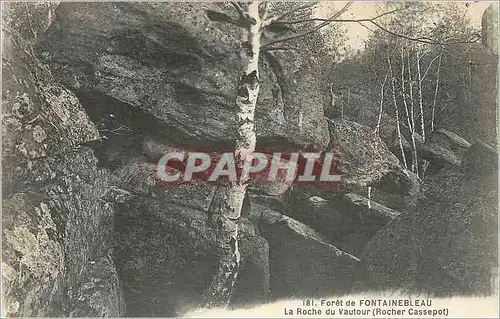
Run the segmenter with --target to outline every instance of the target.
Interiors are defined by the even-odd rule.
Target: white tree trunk
[[[222,189],[222,195],[212,213],[214,214],[217,239],[217,249],[219,260],[217,271],[209,288],[205,294],[203,300],[204,306],[208,308],[225,307],[229,304],[239,269],[240,261],[240,255],[238,245],[238,226],[241,215],[241,210],[247,187],[247,177],[230,183]],[[238,111],[236,118],[238,125],[234,154],[235,154],[237,176],[240,177],[247,156],[255,152],[256,138],[254,117],[257,99],[259,92],[259,76],[258,67],[261,31],[261,22],[258,8],[259,2],[251,2],[244,12],[248,21],[248,26],[242,29],[242,36],[240,53],[241,61],[241,76],[239,80],[236,101]]]
[[[395,77],[393,73],[391,61],[389,55],[387,55],[387,59],[389,68],[389,72],[391,77],[392,92],[393,102],[395,110],[396,119],[397,123],[396,122],[398,145],[399,143],[402,159],[402,161],[405,168],[409,168],[407,166],[406,158],[402,142],[400,126],[399,112],[396,99]]]
[[[412,125],[410,112],[409,107],[407,101],[406,91],[405,89],[406,85],[405,74],[405,62],[404,47],[402,47],[401,50],[401,90],[402,90],[401,94],[404,106],[405,113],[408,127],[410,132],[410,141],[412,144],[412,150],[413,152],[414,136],[413,131],[414,129]],[[414,172],[415,170],[415,164],[414,157],[412,154],[411,171]]]
[[[419,101],[420,115],[420,119],[421,133],[423,142],[425,142],[426,138],[425,125],[425,121],[423,109],[423,91],[422,84],[423,80],[421,74],[421,66],[420,62],[421,58],[418,50],[417,52],[417,65],[418,83]]]
[[[439,58],[437,73],[436,78],[436,84],[435,88],[433,104],[432,108],[431,125],[431,132],[435,131],[434,130],[435,122],[435,114],[437,98],[439,89],[440,77],[441,59],[442,61],[441,55]]]
[[[384,95],[384,91],[385,85],[387,81],[389,73],[386,73],[384,80],[381,87],[381,94],[379,108],[379,113],[375,130],[375,134],[379,135],[381,121],[383,110]]]
[[[418,176],[418,156],[415,138],[416,129],[415,120],[415,107],[413,91],[413,85],[414,81],[412,77],[411,62],[410,49],[407,53],[408,75],[408,79],[410,98],[410,107],[411,105],[410,112],[411,132],[412,152],[412,164],[414,168],[413,170]]]

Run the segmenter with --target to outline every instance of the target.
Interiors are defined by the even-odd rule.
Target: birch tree
[[[385,103],[398,104],[399,109],[398,113],[393,112],[396,122],[395,134],[399,135],[405,131],[404,138],[397,136],[395,147],[395,152],[399,155],[401,148],[400,140],[408,139],[408,148],[406,156],[399,156],[402,162],[408,161],[407,166],[414,172],[422,176],[420,169],[422,165],[418,148],[420,144],[425,142],[429,134],[435,131],[437,116],[443,114],[443,108],[439,104],[442,76],[442,62],[445,58],[458,60],[451,51],[473,44],[479,40],[477,33],[468,23],[463,5],[450,3],[440,4],[422,2],[420,3],[390,3],[386,6],[386,10],[394,11],[393,15],[385,17],[379,21],[366,21],[377,27],[372,37],[367,43],[365,56],[369,56],[367,73],[375,75],[374,83],[379,82],[390,67],[399,75],[395,80],[395,90],[392,101]],[[378,64],[377,60],[380,55],[389,55],[392,66]],[[374,132],[379,132],[383,100],[381,99]]]
[[[207,11],[207,17],[213,21],[231,23],[241,28],[240,51],[240,74],[235,102],[237,109],[236,119],[238,126],[234,150],[236,173],[239,178],[218,190],[221,195],[220,199],[213,209],[216,230],[218,261],[217,271],[210,286],[203,296],[203,306],[208,308],[219,307],[226,307],[230,301],[235,282],[237,278],[240,264],[240,254],[238,244],[238,226],[241,215],[241,210],[248,183],[248,176],[241,174],[256,146],[255,117],[260,80],[259,73],[259,56],[262,51],[268,51],[278,49],[285,49],[282,45],[289,41],[303,37],[318,31],[332,22],[341,15],[348,10],[353,1],[347,2],[344,7],[322,22],[299,33],[263,41],[266,30],[275,25],[287,25],[311,22],[312,20],[306,19],[300,22],[287,20],[297,12],[314,6],[316,2],[301,3],[284,12],[271,14],[270,3],[254,1],[247,3],[231,2],[238,16],[235,20],[232,16],[221,12]]]

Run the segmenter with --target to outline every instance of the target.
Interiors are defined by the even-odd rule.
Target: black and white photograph
[[[2,153],[2,200],[1,317],[23,317],[390,318],[499,318],[498,239],[498,149],[499,1],[349,1],[110,1],[1,1]]]

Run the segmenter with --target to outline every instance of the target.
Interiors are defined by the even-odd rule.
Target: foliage
[[[397,11],[376,21],[377,28],[365,45],[364,50],[350,57],[331,70],[330,80],[334,85],[336,93],[342,96],[347,110],[346,115],[356,121],[375,128],[380,117],[375,115],[379,113],[379,103],[381,96],[381,88],[389,69],[388,60],[394,69],[395,99],[399,114],[404,117],[399,123],[403,132],[411,131],[424,137],[445,121],[448,115],[452,110],[474,102],[471,96],[475,93],[471,87],[471,65],[470,50],[476,46],[479,32],[472,28],[466,16],[466,7],[460,3],[442,2],[438,3],[426,2],[403,3],[391,2],[379,8],[380,12]],[[394,126],[395,111],[391,85],[385,85],[383,89],[382,112],[392,118],[391,122]],[[382,137],[392,144],[392,135]],[[353,100],[351,97],[353,92],[361,97]],[[352,110],[360,107],[364,112]],[[411,133],[405,136],[409,141]],[[365,105],[352,105],[360,102]]]

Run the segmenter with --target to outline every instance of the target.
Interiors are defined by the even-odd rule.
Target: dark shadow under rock
[[[352,193],[338,194],[328,200],[317,196],[311,196],[301,192],[293,191],[288,194],[287,202],[288,206],[284,214],[301,221],[318,231],[327,238],[329,242],[333,243],[343,250],[358,256],[362,253],[366,245],[371,238],[378,230],[382,228],[399,215],[400,213],[365,197]]]
[[[269,243],[270,280],[271,298],[316,297],[330,295],[340,295],[349,293],[351,287],[359,275],[359,259],[352,255],[347,253],[328,243],[326,238],[303,223],[259,205],[253,205],[251,218],[259,219],[261,234]]]

